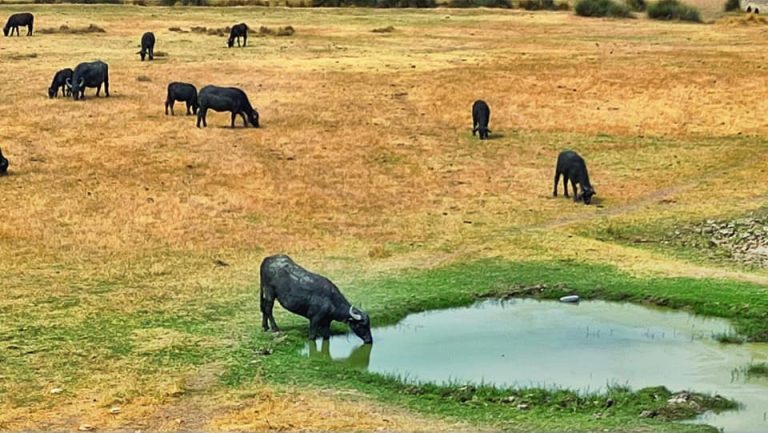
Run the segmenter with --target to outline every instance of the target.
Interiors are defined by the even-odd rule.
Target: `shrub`
[[[724,11],[729,12],[729,11],[740,10],[741,8],[740,1],[738,0],[726,0],[726,2],[724,6]]]
[[[675,20],[697,22],[701,22],[700,16],[698,10],[675,0],[661,0],[657,2],[650,4],[647,9],[648,18],[662,20]]]
[[[312,0],[311,6],[316,7],[340,7],[349,6],[364,7],[387,8],[429,8],[436,7],[436,3],[435,0]]]
[[[580,16],[589,17],[605,17],[628,18],[632,16],[630,10],[626,5],[617,3],[612,0],[579,0],[575,6],[575,13]]]
[[[450,0],[447,6],[454,8],[469,8],[476,7],[499,8],[511,8],[512,6],[509,0]]]
[[[639,12],[643,12],[645,11],[647,6],[645,0],[625,0],[626,4],[632,11]]]
[[[555,5],[554,0],[519,0],[519,7],[523,9],[530,10],[556,10],[557,6]]]

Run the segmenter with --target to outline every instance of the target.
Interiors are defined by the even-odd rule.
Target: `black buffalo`
[[[250,122],[253,127],[259,128],[259,114],[252,106],[248,99],[247,95],[241,89],[230,87],[220,87],[209,85],[201,89],[198,96],[199,107],[196,126],[199,128],[202,120],[203,127],[207,127],[206,117],[208,109],[212,109],[218,112],[227,111],[231,112],[231,127],[234,128],[236,116],[239,114],[243,119],[245,127]]]
[[[332,320],[347,323],[352,331],[367,344],[372,343],[369,318],[367,314],[351,305],[332,282],[323,276],[310,272],[296,264],[290,257],[283,255],[265,257],[260,268],[260,302],[262,317],[262,326],[265,331],[269,330],[278,331],[272,311],[276,299],[286,310],[309,319],[309,339],[316,339],[319,335],[325,339],[330,337],[330,327]]]
[[[48,90],[49,99],[58,96],[59,89],[61,89],[62,96],[70,96],[70,91],[67,85],[67,80],[72,80],[73,70],[69,68],[66,68],[61,70],[57,71],[53,78],[52,82]]]
[[[231,48],[233,47],[235,40],[237,40],[238,47],[240,47],[240,37],[244,38],[242,46],[245,47],[247,42],[248,30],[249,30],[248,26],[244,23],[240,23],[233,26],[230,31],[230,35],[227,42],[228,47]]]
[[[7,158],[3,155],[1,149],[0,151],[0,176],[2,176],[7,175],[7,171],[9,166],[9,162]]]
[[[586,164],[582,157],[575,152],[567,149],[559,154],[557,161],[554,183],[553,196],[557,197],[557,188],[560,176],[563,175],[564,196],[568,197],[568,183],[570,179],[572,185],[574,196],[574,201],[583,200],[585,204],[590,204],[592,197],[596,193],[590,182]],[[582,192],[578,193],[577,184],[580,186]]]
[[[73,99],[84,99],[84,92],[86,87],[97,88],[96,96],[100,95],[101,88],[103,83],[105,92],[105,96],[109,98],[109,89],[108,64],[98,60],[90,63],[81,63],[74,68],[72,79],[65,82],[70,89]]]
[[[19,27],[27,26],[27,36],[31,36],[33,32],[34,16],[30,13],[18,13],[10,16],[7,21],[3,29],[4,36],[12,36],[14,29],[18,37],[19,35]]]
[[[190,110],[196,115],[199,107],[198,100],[198,95],[196,87],[191,84],[179,82],[173,82],[168,85],[167,92],[167,97],[165,103],[165,114],[167,115],[170,107],[171,115],[174,115],[174,105],[175,101],[182,101],[186,102],[187,115],[191,115]]]
[[[490,117],[490,109],[487,103],[482,100],[476,100],[472,107],[473,128],[472,133],[474,137],[479,131],[480,139],[482,140],[487,139],[488,135],[491,131],[488,128]]]
[[[149,60],[154,60],[154,55],[155,35],[151,32],[147,32],[142,35],[141,41],[141,51],[137,54],[140,54],[141,60],[143,62],[148,54]]]

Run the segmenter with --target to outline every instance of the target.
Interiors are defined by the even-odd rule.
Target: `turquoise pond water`
[[[725,345],[714,340],[713,335],[734,332],[727,320],[699,317],[683,312],[626,304],[595,301],[567,304],[551,301],[518,299],[505,301],[489,300],[467,307],[412,314],[395,325],[373,329],[374,345],[363,345],[355,335],[334,336],[330,341],[309,342],[303,354],[321,357],[373,372],[398,376],[407,381],[428,381],[438,383],[482,383],[500,386],[565,388],[581,391],[598,391],[610,384],[627,385],[633,389],[662,385],[673,391],[687,390],[715,393],[740,401],[741,410],[706,414],[691,422],[701,422],[721,428],[727,433],[745,433],[768,432],[768,379],[748,376],[740,373],[749,363],[768,362],[768,344]]]

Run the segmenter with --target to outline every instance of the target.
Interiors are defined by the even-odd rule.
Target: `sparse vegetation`
[[[106,33],[105,29],[95,24],[91,24],[86,27],[70,27],[67,25],[62,25],[58,28],[44,28],[36,30],[40,33],[45,34],[54,34],[58,33],[67,34],[83,34],[102,33]]]
[[[726,344],[742,344],[747,340],[742,336],[737,334],[729,333],[721,333],[713,335],[713,339],[721,343]]]
[[[632,11],[637,12],[644,12],[646,9],[647,5],[645,0],[625,0],[626,4]]]
[[[511,4],[509,0],[449,0],[449,7],[458,8],[486,7],[489,8],[511,8]]]
[[[726,0],[725,4],[724,5],[724,11],[727,12],[739,10],[740,11],[741,10],[740,1],[741,0]]]
[[[265,36],[269,35],[278,36],[291,36],[295,33],[295,29],[289,25],[287,26],[282,26],[275,29],[270,28],[266,26],[260,26],[258,33]]]
[[[576,14],[580,16],[589,17],[602,17],[625,18],[631,17],[631,11],[626,5],[618,3],[613,0],[578,0],[574,8]]]
[[[557,10],[558,6],[554,0],[519,0],[519,7],[526,10]]]
[[[350,299],[361,303],[376,324],[392,323],[411,311],[463,305],[479,296],[514,292],[549,297],[574,290],[584,297],[647,303],[732,319],[737,332],[752,341],[768,341],[765,272],[644,247],[643,239],[619,241],[601,229],[629,235],[632,228],[745,214],[768,196],[764,158],[768,125],[758,119],[766,91],[759,78],[768,41],[752,26],[732,32],[710,26],[670,26],[638,19],[629,25],[578,19],[563,13],[499,13],[495,11],[395,11],[186,8],[40,5],[33,7],[43,26],[100,24],[108,34],[3,39],[0,66],[4,79],[0,144],[15,172],[0,179],[4,207],[0,225],[0,431],[73,431],[86,424],[99,431],[468,431],[475,430],[704,432],[710,427],[664,422],[692,413],[661,412],[668,390],[615,388],[604,392],[494,390],[479,386],[405,386],[399,381],[299,357],[308,323],[276,307],[282,334],[262,333],[259,325],[258,278],[261,258],[284,251],[311,269],[332,277]],[[162,114],[166,85],[174,80],[241,86],[261,112],[264,129],[194,128],[193,118]],[[47,98],[44,92],[55,70],[98,57],[110,62],[111,98],[95,98],[89,88],[85,102]],[[554,156],[565,145],[587,157],[602,207],[577,205],[563,198],[550,199]],[[201,36],[243,20],[272,28],[289,23],[299,31],[289,40],[255,40],[253,50],[227,50],[221,40]],[[468,107],[482,95],[494,110],[491,127],[500,134],[491,147],[471,141]],[[161,32],[159,47],[171,51],[173,62],[140,63],[134,51],[139,34],[151,24]],[[398,29],[381,37],[370,30],[392,25]],[[198,34],[165,30],[208,26]],[[229,122],[226,114],[211,113],[222,126]],[[3,60],[34,53],[29,61]]]
[[[768,363],[764,362],[760,363],[756,363],[750,364],[747,368],[747,374],[755,376],[768,376]]]
[[[647,14],[649,18],[661,20],[675,20],[693,22],[701,22],[700,14],[696,8],[687,5],[677,0],[660,0],[657,2],[651,3],[647,8]]]

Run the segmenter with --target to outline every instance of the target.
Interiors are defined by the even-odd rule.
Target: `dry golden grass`
[[[310,268],[322,268],[342,284],[359,277],[494,255],[521,260],[571,258],[608,262],[637,273],[724,276],[764,282],[765,273],[735,274],[572,235],[573,229],[606,218],[622,223],[649,223],[661,218],[692,218],[751,209],[762,204],[768,191],[765,180],[768,76],[764,73],[768,43],[760,26],[684,25],[637,20],[621,21],[578,18],[568,13],[438,9],[422,11],[228,8],[162,8],[87,6],[29,6],[40,28],[103,26],[105,34],[53,34],[0,40],[0,146],[11,161],[11,176],[0,179],[0,262],[4,271],[0,302],[0,350],[30,350],[19,363],[0,367],[0,429],[75,429],[80,423],[112,428],[241,430],[245,429],[346,430],[351,428],[420,431],[453,428],[364,401],[351,405],[343,395],[277,388],[255,381],[252,396],[233,404],[227,391],[208,378],[218,367],[156,369],[140,358],[112,358],[106,349],[67,341],[64,358],[47,356],[45,346],[25,347],[23,326],[53,333],[58,327],[86,326],[92,318],[174,309],[203,310],[215,301],[247,302],[263,255],[281,251],[295,255]],[[228,129],[229,115],[210,113],[208,129],[195,129],[193,117],[162,114],[167,82],[242,86],[262,116],[263,129]],[[45,97],[55,70],[98,58],[110,63],[111,98],[96,98],[90,89],[84,102]],[[550,199],[556,152],[572,146],[586,158],[602,207],[575,205],[564,199]],[[143,354],[175,347],[221,347],[243,335],[202,339],[155,325],[128,336]],[[246,21],[252,28],[292,26],[297,32],[288,38],[252,37],[248,49],[226,49],[223,37],[169,31],[173,27],[220,27]],[[470,105],[478,97],[490,102],[494,139],[481,143],[470,135]],[[135,53],[141,33],[152,30],[165,57],[143,64]],[[392,25],[397,31],[378,35],[371,30]],[[256,320],[253,315],[233,318],[236,325]],[[316,409],[295,417],[307,401]],[[199,419],[185,421],[181,413],[197,412]],[[48,391],[67,382],[63,395]],[[2,17],[21,8],[1,7]],[[114,405],[121,405],[121,414],[108,413]]]

